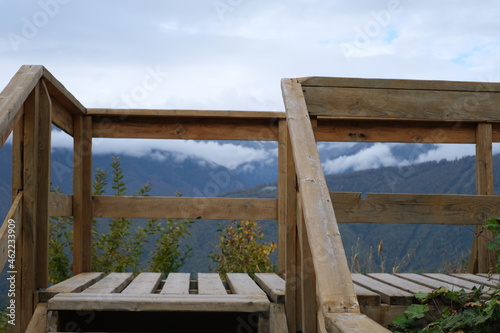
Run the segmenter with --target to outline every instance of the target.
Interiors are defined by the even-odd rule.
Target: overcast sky
[[[477,81],[500,82],[500,1],[420,0],[360,0],[356,1],[312,0],[154,0],[135,1],[127,0],[54,0],[24,1],[0,0],[0,89],[4,87],[22,64],[42,64],[50,71],[87,107],[179,108],[184,109],[222,109],[282,111],[283,105],[280,88],[280,79],[286,77],[327,76]],[[382,144],[378,152],[368,151],[366,156],[388,153]],[[192,145],[185,148],[188,155],[197,149]],[[250,152],[257,160],[263,154]],[[390,157],[382,159],[392,163]],[[448,151],[452,158],[457,155]]]

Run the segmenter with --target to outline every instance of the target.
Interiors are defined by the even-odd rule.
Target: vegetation
[[[275,268],[269,256],[276,248],[276,244],[271,242],[268,243],[262,242],[264,235],[260,229],[257,221],[251,220],[243,220],[239,221],[233,220],[227,225],[219,227],[219,243],[216,245],[220,252],[211,254],[211,258],[217,266],[215,270],[222,274],[229,272],[240,272],[252,274],[263,272],[273,272]]]

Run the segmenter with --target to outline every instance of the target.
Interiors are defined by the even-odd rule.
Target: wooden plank
[[[308,117],[301,86],[291,79],[282,79],[282,88],[285,104],[290,135],[301,197],[304,207],[304,215],[307,234],[310,240],[311,250],[316,276],[317,290],[322,291],[318,296],[319,304],[322,312],[359,312],[359,307],[355,293],[340,234],[333,209],[312,129]]]
[[[18,193],[22,191],[23,187],[23,177],[24,167],[23,163],[24,135],[24,120],[22,116],[15,126],[13,134],[12,143],[12,201],[14,201]],[[22,106],[22,111],[21,111],[24,115],[24,106]]]
[[[155,292],[159,285],[161,281],[161,273],[151,273],[143,272],[138,275],[122,292],[122,294],[151,294]]]
[[[266,294],[252,279],[248,274],[244,273],[227,273],[226,278],[229,286],[233,294],[239,294],[259,296],[266,296]]]
[[[500,94],[487,91],[473,91],[405,88],[378,88],[375,81],[374,87],[326,87],[322,86],[308,87],[303,87],[306,104],[311,115],[328,116],[343,118],[374,118],[420,120],[473,121],[499,121],[498,115],[494,112],[500,101]]]
[[[480,273],[477,275],[485,277],[493,277],[491,278],[496,279],[500,280],[500,274],[496,274],[484,273]]]
[[[43,68],[43,77],[48,89],[50,95],[69,111],[79,116],[86,114],[86,108],[65,88],[63,84],[59,81],[45,68]]]
[[[73,195],[69,195],[61,193],[51,192],[49,194],[49,216],[73,216]]]
[[[445,275],[447,274],[433,273],[424,273],[423,275],[440,281],[447,282],[449,283],[468,290],[472,290],[474,287],[479,288],[480,284],[468,281],[455,276]],[[489,289],[491,288],[487,288],[485,289]]]
[[[287,223],[286,219],[287,199],[287,195],[286,191],[287,187],[287,149],[288,129],[285,119],[279,119],[279,126],[278,149],[278,244],[277,248],[278,252],[278,274],[284,275],[286,271],[286,235]]]
[[[319,118],[315,136],[318,141],[351,142],[391,142],[414,143],[475,143],[475,123],[460,122],[416,121],[374,120],[350,120],[323,118]]]
[[[493,278],[467,273],[453,273],[449,275],[458,277],[462,279],[470,281],[478,284],[481,285],[492,287],[496,287],[500,282],[498,279],[496,280]]]
[[[418,284],[391,274],[383,273],[369,273],[368,276],[395,287],[406,291],[412,294],[415,294],[419,292],[430,293],[434,290],[432,289]]]
[[[338,222],[343,223],[387,223],[410,224],[437,224],[460,225],[483,225],[487,216],[500,216],[500,196],[472,195],[439,195],[417,194],[375,193],[369,193],[365,194],[353,192],[351,193],[331,192],[330,195]]]
[[[73,137],[74,124],[73,123],[73,117],[72,113],[67,110],[58,100],[54,99],[52,102],[52,122],[63,131]]]
[[[164,295],[160,294],[152,295],[136,295],[116,293],[112,294],[76,294],[60,294],[51,299],[48,304],[48,310],[70,310],[93,311],[188,311],[211,312],[265,312],[269,311],[270,303],[267,297],[243,295]]]
[[[165,283],[160,293],[161,294],[189,294],[190,284],[190,273],[169,273]]]
[[[135,116],[144,117],[174,117],[213,118],[227,118],[264,119],[270,120],[273,119],[284,119],[286,116],[284,112],[266,111],[216,110],[199,110],[177,109],[123,109],[101,108],[87,108],[87,114],[93,116],[102,116],[111,117],[124,116],[131,117]]]
[[[379,294],[372,291],[359,285],[355,284],[354,283],[354,287],[357,297],[360,306],[365,306],[369,305],[376,306],[380,306],[381,299]]]
[[[85,273],[81,273],[61,282],[50,287],[46,289],[46,292],[57,293],[75,293],[80,292],[86,289],[102,279],[104,276],[104,274],[99,272],[89,272]]]
[[[226,290],[218,273],[198,273],[198,291],[199,295],[225,295],[227,294]]]
[[[272,301],[276,303],[284,303],[285,299],[285,291],[286,285],[285,280],[281,278],[281,277],[274,273],[255,273],[255,280],[262,290],[264,290]]]
[[[74,116],[74,162],[73,185],[73,204],[74,226],[73,263],[73,274],[77,274],[91,271],[91,261],[92,217],[92,201],[91,197],[92,191],[92,129],[90,117]]]
[[[134,277],[132,273],[110,273],[110,274],[97,282],[88,288],[82,291],[82,293],[94,294],[98,294],[119,293],[132,281]]]
[[[356,313],[330,313],[325,315],[325,326],[327,332],[336,333],[389,333],[390,331],[384,327],[380,325],[371,319],[364,315]]]
[[[38,158],[37,167],[37,202],[36,225],[36,285],[37,289],[48,287],[49,279],[49,206],[48,199],[50,191],[50,185],[51,135],[52,129],[51,112],[52,106],[48,90],[44,81],[40,81],[38,133],[38,145],[35,147]]]
[[[26,330],[26,333],[46,333],[47,321],[47,304],[45,303],[41,303],[36,306],[36,307],[35,311],[28,326]]]
[[[177,118],[129,116],[125,118],[121,117],[93,117],[94,137],[121,138],[168,139],[216,140],[243,140],[274,141],[278,140],[277,126],[274,121],[270,121],[269,118],[241,118],[228,116],[228,118],[208,117],[203,117],[197,118],[191,117]]]
[[[403,305],[412,304],[413,300],[413,296],[411,293],[387,284],[362,274],[352,274],[352,278],[355,283],[379,294],[382,302],[391,305]]]
[[[271,303],[270,307],[269,322],[270,327],[269,328],[269,333],[288,333],[287,321],[284,304]]]
[[[0,146],[1,148],[14,128],[15,125],[22,115],[22,107],[24,103],[35,88],[43,73],[42,66],[23,65],[9,82],[0,94]]]
[[[183,197],[159,197],[93,196],[92,201],[93,217],[151,218],[176,218],[199,219],[245,219],[268,220],[276,220],[278,204],[277,199],[233,198],[228,198],[216,197],[212,198],[204,197],[195,198]]]
[[[16,258],[17,252],[16,241],[21,233],[21,221],[23,192],[21,190],[14,199],[14,201],[5,218],[0,228],[0,271],[2,271],[6,263],[9,258],[14,259]],[[10,265],[8,271],[15,271],[15,264],[11,267]]]
[[[445,287],[451,291],[456,291],[462,289],[462,288],[456,285],[449,283],[430,278],[425,276],[412,273],[399,273],[395,274],[395,275],[422,285],[423,285],[432,289],[437,289],[441,287]],[[471,290],[463,289],[467,292],[471,292]]]

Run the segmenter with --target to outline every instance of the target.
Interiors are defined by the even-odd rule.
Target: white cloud
[[[437,148],[424,153],[417,158],[415,162],[419,163],[431,161],[447,160],[452,161],[459,158],[467,156],[475,155],[475,146],[467,144],[441,144],[436,146]]]

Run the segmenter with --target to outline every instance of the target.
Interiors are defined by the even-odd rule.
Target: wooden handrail
[[[3,271],[7,260],[12,257],[8,255],[12,253],[14,260],[17,255],[15,246],[15,241],[19,238],[21,229],[21,219],[20,219],[22,208],[22,201],[23,193],[21,190],[17,195],[12,204],[3,223],[0,228],[0,271]],[[13,268],[9,270],[17,270]],[[14,245],[13,247],[9,245]]]

